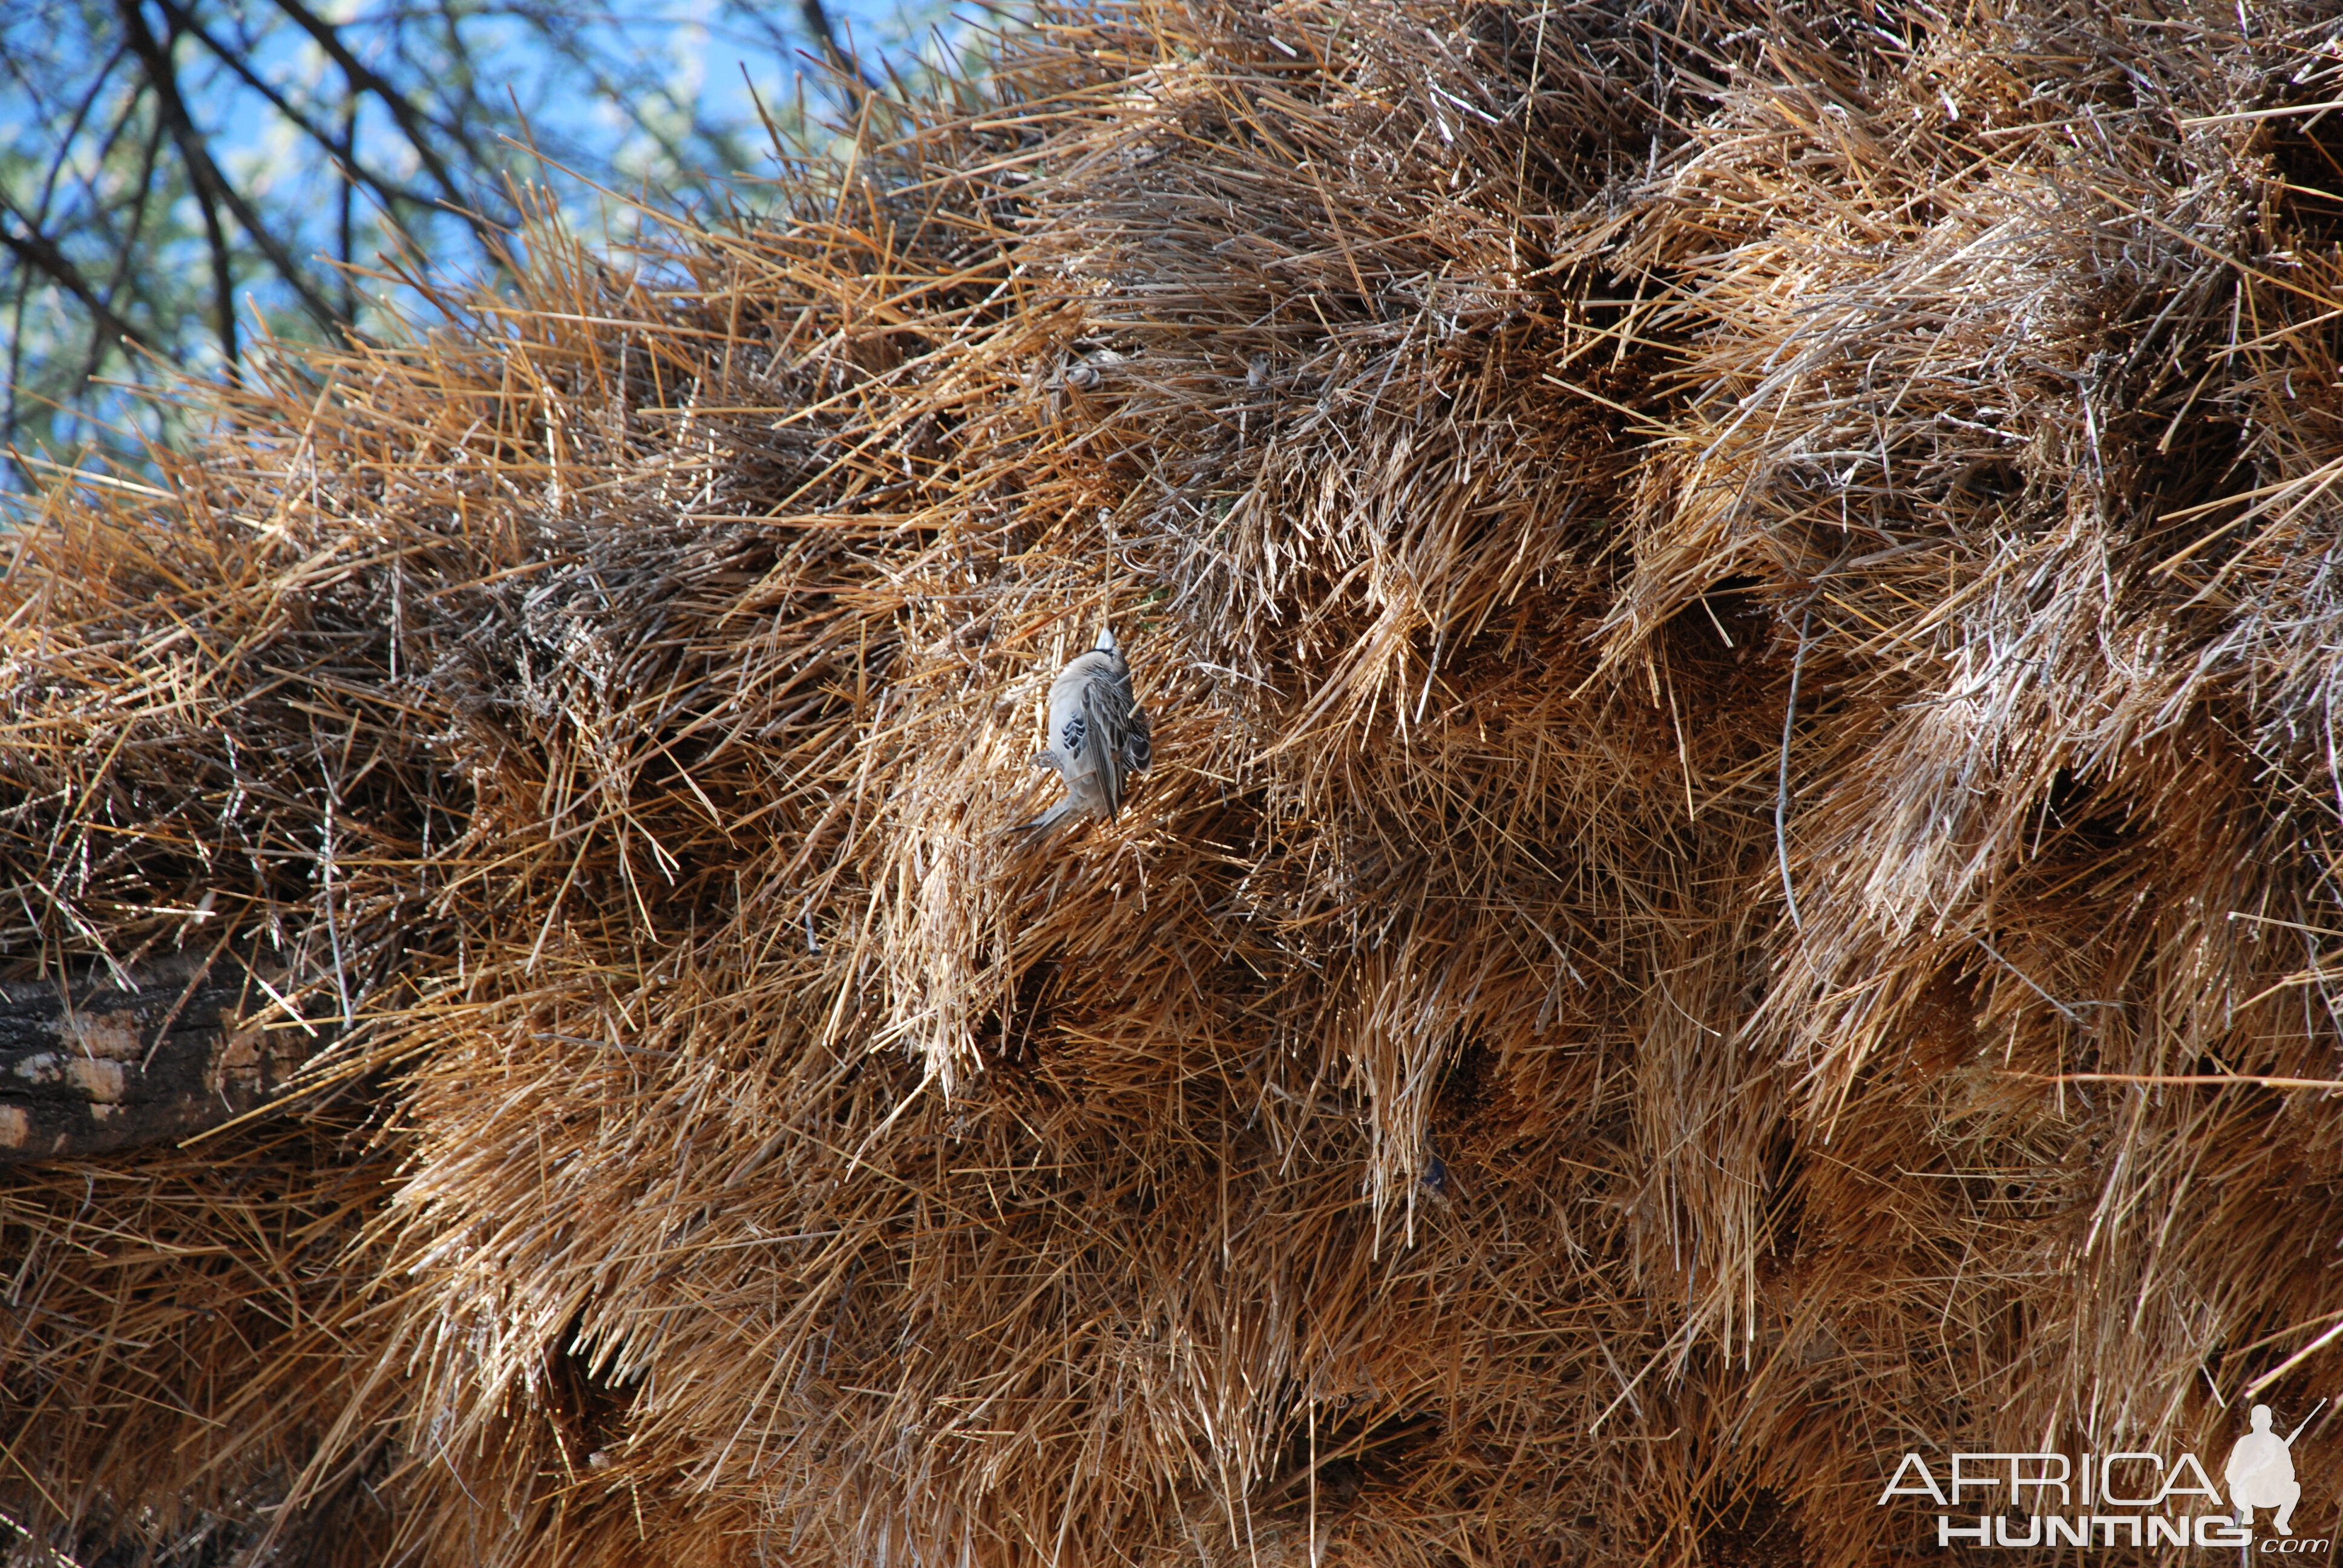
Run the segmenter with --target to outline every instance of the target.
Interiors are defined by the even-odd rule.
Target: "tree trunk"
[[[134,989],[123,990],[109,977],[88,976],[62,987],[53,980],[0,981],[0,1163],[85,1156],[189,1137],[255,1109],[285,1086],[298,1065],[331,1038],[331,1026],[288,1024],[255,968],[224,956],[208,968],[194,958],[148,963],[133,971]],[[283,977],[267,976],[281,995]]]

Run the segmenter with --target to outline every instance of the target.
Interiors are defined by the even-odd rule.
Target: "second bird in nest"
[[[1052,681],[1048,699],[1048,748],[1034,756],[1033,766],[1056,769],[1066,789],[1066,798],[1022,827],[1026,831],[1049,829],[1077,810],[1117,818],[1128,776],[1146,770],[1152,758],[1149,718],[1134,699],[1127,662],[1110,627],[1102,631],[1095,646],[1071,661]]]

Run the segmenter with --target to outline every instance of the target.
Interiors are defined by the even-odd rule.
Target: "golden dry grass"
[[[2308,111],[2343,84],[2324,9],[2173,5],[2145,19],[2037,0],[1978,9],[1163,4],[1050,13],[980,91],[866,111],[847,160],[792,167],[768,217],[691,227],[623,268],[539,227],[516,298],[457,297],[406,345],[286,357],[159,491],[62,479],[5,579],[5,951],[49,969],[234,940],[308,980],[278,1012],[357,1025],[312,1071],[339,1102],[148,1158],[25,1168],[5,1187],[6,1512],[62,1550],[220,1540],[352,1563],[1869,1563],[1918,1550],[1920,1520],[1874,1503],[1901,1451],[2226,1447],[2239,1395],[2342,1316],[2343,1137],[2315,1084],[2337,1079],[2338,523],[2343,523],[2343,133]],[[1037,703],[1052,670],[1112,617],[1155,719],[1158,762],[1120,820],[1026,847]],[[2327,1387],[2328,1351],[2270,1385],[2287,1426]]]

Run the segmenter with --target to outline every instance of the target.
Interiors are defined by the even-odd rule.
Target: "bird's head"
[[[1093,651],[1101,651],[1111,653],[1119,653],[1119,646],[1111,627],[1103,628],[1098,639],[1094,646]]]

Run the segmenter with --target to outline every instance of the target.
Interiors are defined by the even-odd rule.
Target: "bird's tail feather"
[[[1073,810],[1074,803],[1071,799],[1062,799],[1036,818],[1019,826],[1018,831],[1040,833],[1054,828]]]

